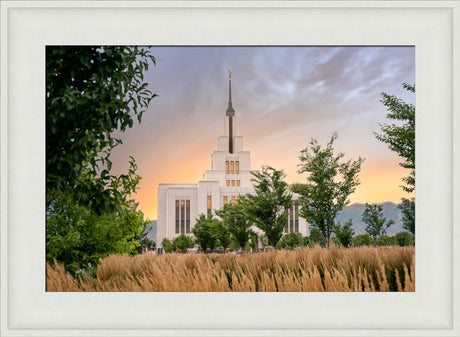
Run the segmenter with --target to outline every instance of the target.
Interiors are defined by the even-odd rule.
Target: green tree
[[[378,204],[370,205],[366,202],[362,216],[362,220],[366,225],[366,233],[372,236],[376,241],[382,235],[386,235],[386,230],[395,222],[392,220],[387,220],[383,215],[383,206]]]
[[[364,246],[364,245],[368,246],[374,244],[375,241],[374,240],[372,236],[368,234],[364,234],[362,235],[358,235],[353,238],[353,245],[358,246]]]
[[[47,260],[62,262],[71,271],[87,268],[98,263],[101,257],[116,253],[134,253],[140,246],[143,239],[142,232],[147,222],[129,197],[136,192],[141,177],[137,173],[136,161],[131,157],[128,173],[116,176],[110,173],[112,164],[109,158],[112,149],[122,142],[115,135],[115,131],[123,131],[133,126],[135,117],[140,123],[142,115],[155,95],[150,92],[143,80],[143,73],[154,60],[148,49],[135,47],[49,46],[46,50],[46,156]]]
[[[61,197],[53,204],[53,208],[47,213],[46,236],[46,254],[47,262],[52,264],[55,260],[63,264],[67,270],[74,275],[80,270],[93,268],[97,266],[101,259],[111,254],[136,254],[138,249],[141,245],[139,238],[142,232],[148,224],[148,220],[144,220],[144,215],[136,209],[134,202],[121,213],[109,215],[98,215],[84,207],[73,204],[73,200]]]
[[[345,206],[349,203],[348,197],[353,193],[359,184],[358,175],[360,171],[361,165],[364,159],[360,158],[355,161],[339,162],[344,156],[343,152],[334,156],[333,144],[338,135],[335,132],[328,143],[326,148],[322,150],[316,139],[312,139],[309,145],[305,149],[301,151],[299,168],[298,173],[309,173],[306,184],[297,183],[292,186],[292,190],[300,195],[298,201],[301,206],[299,213],[311,226],[319,229],[324,237],[327,247],[329,247],[329,242],[334,227],[336,214]]]
[[[219,220],[214,218],[212,214],[206,215],[202,213],[196,220],[196,223],[192,229],[192,233],[194,234],[197,243],[200,247],[200,248],[204,253],[208,248],[212,250],[216,247],[217,239],[214,232],[214,227],[216,226],[216,222],[220,222]]]
[[[413,234],[415,234],[415,201],[413,198],[409,200],[410,199],[403,198],[402,203],[398,205],[398,207],[402,212],[403,228],[407,230]]]
[[[143,114],[151,101],[156,95],[151,93],[143,79],[143,74],[148,68],[150,62],[156,63],[148,48],[107,46],[96,47],[92,46],[47,46],[46,51],[46,191],[47,208],[50,208],[57,198],[64,196],[72,198],[75,204],[87,207],[99,214],[105,212],[123,209],[126,205],[127,197],[116,187],[126,175],[116,176],[110,174],[112,164],[109,158],[112,149],[123,142],[116,137],[114,131],[124,131],[133,126],[135,117],[140,122]]]
[[[245,249],[248,243],[253,232],[251,228],[252,224],[248,217],[245,213],[245,209],[244,205],[245,203],[244,198],[240,198],[235,204],[227,203],[219,210],[216,210],[216,215],[220,217],[225,225],[228,229],[230,233],[233,242],[241,249]]]
[[[230,245],[232,240],[230,231],[228,227],[224,222],[217,219],[214,220],[216,220],[213,225],[211,229],[213,235],[216,239],[217,240],[217,244],[216,245],[223,248],[225,253],[228,248]]]
[[[247,197],[246,209],[247,213],[251,218],[257,227],[264,231],[270,245],[275,247],[282,235],[287,219],[287,214],[285,210],[292,206],[292,193],[289,193],[288,184],[283,180],[286,176],[282,170],[277,170],[268,166],[263,166],[261,172],[251,170],[251,174],[255,177],[251,179],[255,190],[255,195],[248,194]]]
[[[172,243],[174,251],[177,251],[183,253],[187,253],[188,249],[194,247],[195,243],[192,237],[188,236],[183,233],[182,233],[172,241]]]
[[[175,251],[174,245],[173,245],[172,241],[166,238],[165,237],[162,241],[162,245],[165,252],[167,253],[171,253]]]
[[[408,176],[403,178],[404,186],[402,186],[403,190],[407,192],[413,192],[415,188],[415,106],[405,102],[395,96],[382,93],[382,99],[380,100],[387,108],[389,112],[386,117],[397,122],[397,124],[380,124],[382,133],[379,134],[374,132],[376,138],[384,143],[388,144],[389,148],[405,160],[399,165],[410,170]],[[415,198],[408,199],[403,198],[402,203],[397,207],[401,209],[403,216],[403,227],[415,235]],[[415,93],[415,85],[411,85],[404,83],[403,87],[410,92]]]
[[[371,205],[366,202],[365,207],[362,216],[362,221],[367,224],[365,231],[370,235],[377,241],[380,236],[386,235],[386,230],[395,222],[392,220],[387,220],[383,215],[383,206],[377,204]]]
[[[351,219],[348,221],[342,226],[340,222],[339,222],[335,225],[334,226],[334,230],[335,236],[338,241],[339,244],[345,247],[349,247],[351,245],[353,237],[355,234],[354,230],[352,227],[352,221]]]
[[[405,191],[412,192],[415,187],[415,106],[404,102],[400,99],[394,96],[382,93],[383,98],[380,100],[386,107],[389,112],[386,117],[399,123],[397,124],[380,124],[382,133],[379,134],[374,132],[375,137],[380,141],[387,144],[391,150],[395,152],[405,160],[399,165],[410,170],[408,177],[402,178],[406,185],[402,186]],[[415,86],[404,83],[403,87],[410,92],[415,93]]]
[[[303,238],[301,234],[299,233],[289,233],[284,235],[278,243],[277,248],[281,248],[279,249],[286,248],[293,249],[295,248],[303,245]]]

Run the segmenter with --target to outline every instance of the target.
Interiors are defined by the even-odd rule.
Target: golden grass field
[[[115,255],[103,259],[97,269],[97,278],[88,278],[78,281],[64,270],[64,266],[57,264],[53,266],[47,265],[46,291],[165,291],[174,292],[235,291],[239,292],[248,291],[308,291],[415,291],[415,247],[368,247],[346,248],[332,247],[328,249],[317,246],[313,248],[304,248],[291,251],[287,250],[236,255],[232,254],[168,254],[158,255],[147,253],[131,257]]]

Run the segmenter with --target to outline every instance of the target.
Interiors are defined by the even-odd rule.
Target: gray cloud
[[[228,97],[228,68],[233,72],[232,83],[233,103],[238,119],[238,132],[245,137],[245,147],[252,152],[253,161],[277,162],[277,158],[289,154],[289,158],[279,161],[290,165],[289,171],[295,171],[299,150],[306,146],[312,136],[324,143],[335,130],[339,132],[338,149],[354,157],[361,155],[369,159],[372,166],[375,161],[395,160],[395,155],[373,137],[372,131],[378,131],[378,123],[385,120],[386,110],[379,101],[382,91],[410,100],[414,100],[401,86],[402,82],[415,83],[415,49],[410,47],[160,47],[152,49],[157,61],[157,66],[151,67],[145,77],[152,91],[158,94],[145,114],[142,123],[123,135],[124,143],[113,155],[114,163],[124,166],[128,155],[134,155],[147,182],[152,182],[152,176],[161,181],[164,167],[180,165],[182,159],[193,154],[199,163],[206,163],[202,170],[209,169],[210,153],[216,148],[218,136],[223,133],[223,123]],[[155,193],[152,186],[142,186]]]

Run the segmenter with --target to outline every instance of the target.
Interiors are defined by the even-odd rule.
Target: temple
[[[161,242],[164,238],[173,239],[182,233],[190,234],[196,219],[201,213],[206,214],[213,213],[215,209],[221,209],[225,203],[234,203],[239,196],[256,193],[251,183],[251,172],[250,152],[243,149],[243,137],[237,134],[237,118],[232,104],[231,81],[231,74],[229,70],[229,98],[224,120],[224,135],[218,136],[218,146],[211,156],[211,169],[204,172],[203,179],[195,183],[176,183],[170,184],[160,183],[158,189],[157,246],[161,251]],[[298,215],[298,206],[294,206],[288,211],[289,215],[285,229],[285,233],[292,232],[299,232],[303,235],[308,235],[308,227],[305,220]],[[257,228],[255,232],[261,232]]]

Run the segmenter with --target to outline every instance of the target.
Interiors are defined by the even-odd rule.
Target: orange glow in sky
[[[367,170],[364,166],[360,174],[360,180],[361,184],[357,187],[355,193],[350,196],[350,203],[373,203],[389,201],[399,203],[402,197],[410,197],[398,186],[402,184],[401,178],[406,175],[406,170],[398,166],[386,169]],[[193,167],[189,166],[184,168],[181,172],[176,171],[170,172],[171,177],[176,173],[174,181],[172,180],[159,181],[158,179],[150,179],[147,184],[144,179],[140,189],[135,198],[140,208],[148,218],[152,220],[156,219],[157,211],[157,189],[159,183],[168,182],[195,183],[200,179],[205,169],[201,170],[201,167]],[[289,183],[298,182],[305,182],[305,179],[301,179],[302,175],[296,175],[299,179],[295,179],[287,177],[286,181]],[[209,168],[211,163],[208,163]]]
[[[153,158],[146,162],[139,162],[139,173],[143,178],[140,184],[140,188],[135,198],[147,218],[155,220],[157,216],[157,189],[159,183],[196,183],[201,179],[204,171],[211,168],[211,154],[217,146],[217,137],[215,143],[203,148],[198,147],[186,155],[180,155],[177,160],[171,153],[169,159],[164,160],[163,165],[159,165]],[[383,162],[376,161],[371,163],[366,159],[362,165],[359,176],[360,184],[350,198],[350,203],[373,203],[391,201],[396,203],[400,202],[401,198],[411,196],[401,189],[402,182],[401,178],[407,175],[408,171],[398,165],[400,159],[395,154]],[[257,171],[264,165],[271,165],[278,169],[283,169],[287,174],[286,181],[291,184],[295,182],[306,183],[306,174],[297,174],[298,155],[280,152],[271,158],[263,158],[246,146],[246,150],[251,151],[252,159],[252,168]],[[356,160],[357,156],[353,157],[345,156],[345,160],[352,159]],[[154,173],[149,173],[149,166]],[[223,133],[216,130],[216,134]]]
[[[156,58],[156,64],[144,75],[150,90],[158,95],[144,114],[142,122],[120,136],[124,143],[113,151],[114,173],[123,173],[127,168],[130,154],[136,159],[139,174],[143,177],[136,197],[139,207],[150,220],[157,219],[157,189],[159,183],[198,183],[206,169],[211,169],[211,153],[217,149],[217,138],[224,132],[224,119],[228,98],[228,69],[232,70],[232,99],[237,119],[237,135],[244,136],[244,150],[251,151],[251,168],[258,171],[263,164],[284,170],[287,175],[286,182],[306,182],[305,176],[296,174],[300,151],[314,138],[324,147],[334,131],[339,134],[333,149],[345,154],[344,160],[355,160],[360,156],[365,159],[359,176],[361,183],[350,197],[351,203],[400,202],[401,197],[412,197],[401,189],[402,179],[410,173],[398,165],[402,160],[384,144],[375,139],[373,132],[380,132],[380,123],[389,123],[386,117],[387,111],[380,101],[382,91],[414,104],[415,98],[403,89],[401,83],[415,83],[415,51],[413,47],[154,47],[152,53]]]

